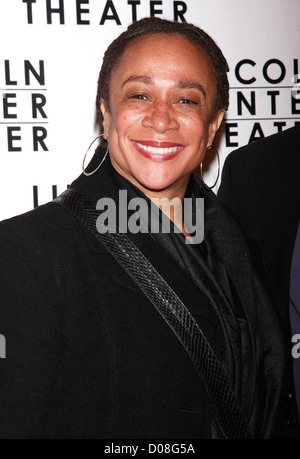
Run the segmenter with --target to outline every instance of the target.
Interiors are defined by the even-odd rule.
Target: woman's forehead
[[[183,87],[188,81],[189,87],[199,87],[203,88],[204,92],[208,90],[214,97],[215,93],[215,81],[213,68],[210,59],[201,47],[180,35],[170,34],[156,34],[141,37],[131,42],[122,55],[112,74],[110,83],[110,95],[129,83],[134,82],[143,82],[164,85],[165,87],[175,85]]]
[[[164,72],[172,74],[173,71],[181,70],[195,73],[203,69],[207,73],[213,73],[213,67],[209,57],[202,47],[196,43],[189,40],[184,36],[176,34],[169,34],[159,33],[161,34],[146,35],[133,40],[127,47],[122,54],[115,67],[114,72],[120,73],[119,77],[125,76],[124,74],[130,73],[142,69],[146,70],[153,75]]]
[[[163,33],[159,32],[161,33],[143,35],[134,39],[129,43],[120,57],[121,57],[128,52],[137,50],[137,49],[141,48],[149,53],[153,52],[157,52],[157,55],[159,55],[159,51],[162,51],[162,48],[170,48],[170,52],[176,55],[176,50],[179,55],[181,51],[184,50],[189,52],[193,52],[202,56],[205,55],[208,60],[209,57],[200,44],[190,39],[184,35],[176,33]]]

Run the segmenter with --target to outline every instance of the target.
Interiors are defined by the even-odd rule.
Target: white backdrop
[[[103,54],[109,43],[134,20],[150,15],[193,22],[211,35],[220,46],[230,65],[230,106],[219,140],[219,150],[222,165],[228,153],[254,139],[272,134],[300,122],[300,92],[295,75],[300,74],[300,0],[160,0],[0,0],[0,90],[1,94],[0,123],[0,220],[32,209],[36,203],[42,204],[61,192],[80,174],[83,156],[88,146],[97,133],[95,122],[95,99],[97,80]],[[212,183],[216,175],[216,160],[213,160],[205,177],[206,183]]]

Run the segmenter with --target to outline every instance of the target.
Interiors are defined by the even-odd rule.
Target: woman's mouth
[[[171,159],[177,155],[183,148],[183,146],[169,142],[145,141],[142,142],[138,141],[132,141],[138,151],[144,156],[150,159],[158,161],[162,161]]]

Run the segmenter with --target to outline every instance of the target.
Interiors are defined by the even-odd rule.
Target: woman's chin
[[[148,178],[140,177],[138,180],[138,187],[147,194],[146,190],[152,191],[156,193],[157,193],[169,190],[172,186],[174,182],[171,178],[158,178],[160,177]]]

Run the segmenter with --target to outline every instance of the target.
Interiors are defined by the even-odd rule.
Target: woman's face
[[[196,44],[179,35],[158,34],[141,37],[132,42],[123,54],[111,77],[109,108],[102,99],[101,108],[104,118],[104,132],[109,140],[109,148],[112,164],[118,172],[139,188],[149,197],[164,196],[170,199],[176,196],[183,197],[190,174],[201,163],[207,148],[213,141],[214,136],[222,120],[223,110],[212,118],[216,89],[216,84],[211,63],[205,52]]]

